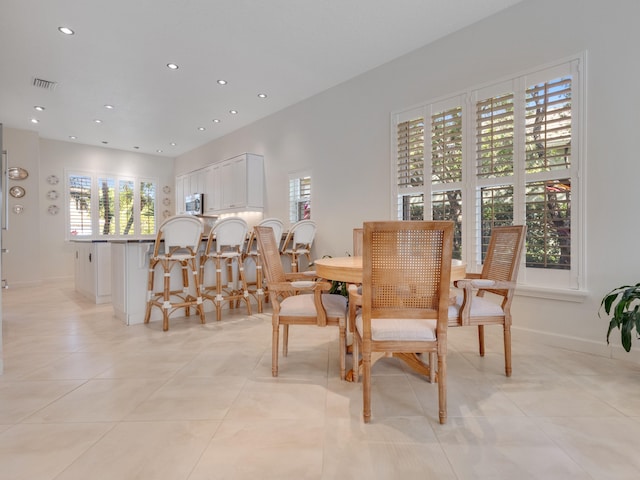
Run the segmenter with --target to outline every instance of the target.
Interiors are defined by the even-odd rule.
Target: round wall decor
[[[57,185],[59,182],[59,178],[55,175],[49,175],[46,179],[47,183],[51,185]]]
[[[23,213],[25,208],[24,206],[20,204],[16,204],[13,208],[12,211],[13,209],[14,214],[21,214]]]
[[[14,180],[22,180],[26,179],[29,175],[28,171],[25,169],[21,167],[10,167],[8,170],[8,175],[9,179]]]
[[[56,215],[59,211],[59,207],[56,205],[50,205],[47,210],[50,215]]]
[[[52,201],[57,199],[59,195],[57,191],[55,190],[51,190],[47,192],[47,198]]]
[[[11,196],[15,198],[19,198],[23,197],[26,193],[25,189],[23,187],[19,186],[14,186],[10,188],[9,192]]]

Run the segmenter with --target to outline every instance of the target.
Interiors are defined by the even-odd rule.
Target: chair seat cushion
[[[500,305],[482,297],[473,296],[471,303],[471,307],[470,316],[473,317],[498,316],[503,316],[504,312]],[[449,306],[448,313],[449,319],[454,319],[459,317],[460,308],[461,308],[463,300],[463,295],[457,295],[455,298],[455,304]]]
[[[313,294],[301,294],[299,295],[291,296],[284,299],[280,304],[280,316],[305,316],[314,317],[317,315],[314,301]],[[344,296],[336,294],[322,294],[322,302],[326,311],[327,317],[338,317],[346,319],[347,305],[347,300]]]
[[[436,325],[437,321],[434,319],[401,319],[389,318],[379,319],[373,318],[371,321],[371,330],[372,340],[377,341],[431,341],[436,340]],[[363,334],[363,323],[362,314],[356,316],[356,327],[361,338]]]

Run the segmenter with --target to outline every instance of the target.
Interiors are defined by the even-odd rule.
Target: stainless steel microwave
[[[203,206],[204,208],[203,194],[199,193],[186,196],[185,201],[185,213],[193,215],[203,215]]]

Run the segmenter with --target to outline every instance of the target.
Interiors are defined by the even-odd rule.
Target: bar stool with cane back
[[[195,308],[200,317],[201,323],[205,324],[205,319],[202,301],[199,291],[199,279],[196,258],[203,231],[203,223],[198,219],[189,215],[179,215],[168,218],[159,226],[153,252],[149,264],[147,302],[144,323],[149,323],[152,307],[161,308],[163,313],[163,330],[167,331],[169,327],[169,316],[178,309],[184,308],[186,316],[189,316],[191,307]],[[172,289],[171,282],[171,271],[177,265],[181,270],[182,283],[179,289]],[[155,267],[161,267],[163,275],[163,287],[161,291],[155,291]],[[193,280],[193,285],[189,282],[190,275]]]
[[[200,258],[200,289],[203,300],[212,300],[216,308],[216,320],[221,320],[223,306],[227,301],[232,309],[242,301],[246,303],[248,315],[251,315],[251,305],[246,283],[242,258],[242,254],[248,231],[248,225],[244,219],[237,217],[229,217],[218,220],[211,229],[209,235],[205,251]],[[207,285],[205,274],[205,267],[210,260],[215,266],[215,285]],[[223,270],[225,275],[223,280]]]
[[[262,264],[259,253],[255,231],[251,229],[243,256],[243,262],[248,259],[254,263],[255,267],[255,280],[251,281],[247,280],[247,287],[249,294],[256,298],[259,313],[263,313],[263,303],[268,300],[268,293],[262,270]],[[261,221],[257,226],[271,227],[276,241],[276,245],[279,246],[284,228],[283,222],[276,218],[268,218]],[[245,277],[246,275],[246,264],[245,266]]]
[[[311,247],[315,236],[316,228],[315,222],[308,220],[301,220],[292,225],[283,243],[281,253],[283,255],[291,256],[291,272],[298,272],[299,268],[299,258],[304,255],[311,264]]]

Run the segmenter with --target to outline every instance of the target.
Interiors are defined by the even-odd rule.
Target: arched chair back
[[[281,253],[291,257],[291,267],[293,272],[297,272],[299,269],[298,261],[300,256],[305,256],[310,264],[312,262],[311,257],[311,248],[314,240],[317,227],[315,222],[308,220],[302,220],[292,225],[283,244]]]

